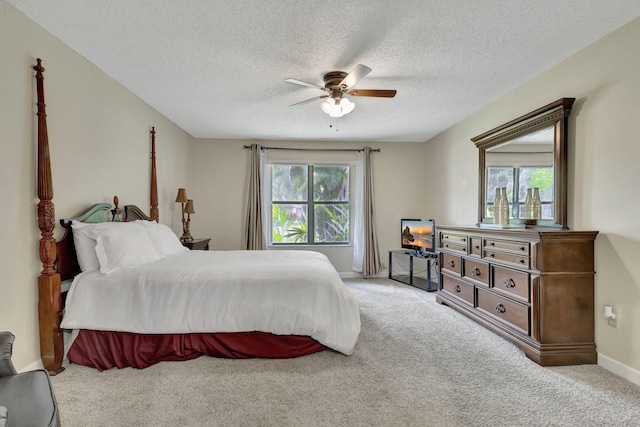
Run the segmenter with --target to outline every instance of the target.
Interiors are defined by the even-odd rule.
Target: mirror
[[[568,120],[575,98],[563,98],[475,137],[471,139],[479,150],[479,180],[478,225],[494,224],[494,200],[497,187],[505,187],[509,204],[509,226],[543,226],[567,229],[567,136]],[[539,194],[540,208],[536,211],[524,208],[528,194],[532,197],[535,193]]]

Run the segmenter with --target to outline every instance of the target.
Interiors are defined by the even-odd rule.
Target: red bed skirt
[[[310,337],[290,335],[278,335],[262,332],[171,334],[163,335],[87,330],[81,330],[68,352],[69,362],[95,368],[101,371],[115,367],[121,368],[130,367],[142,369],[163,361],[181,361],[193,359],[203,355],[226,358],[292,358],[324,350],[324,346]]]

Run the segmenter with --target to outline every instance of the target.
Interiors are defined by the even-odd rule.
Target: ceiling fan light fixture
[[[349,73],[338,71],[331,71],[323,74],[324,86],[322,86],[296,79],[285,79],[286,82],[322,90],[326,94],[290,105],[295,106],[305,104],[320,99],[326,99],[321,105],[321,110],[332,117],[341,117],[352,112],[356,105],[348,99],[344,97],[345,95],[354,96],[393,98],[396,94],[396,90],[364,89],[353,89],[357,82],[371,72],[371,68],[359,64]]]
[[[345,98],[329,98],[321,104],[321,109],[331,117],[338,118],[350,113],[354,108],[355,106],[352,102]]]

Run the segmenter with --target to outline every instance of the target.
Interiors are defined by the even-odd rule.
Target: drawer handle
[[[455,263],[454,260],[450,260],[447,265],[449,266],[447,267],[453,268],[455,267]]]
[[[462,248],[462,251],[465,252],[466,252],[467,249],[466,248]]]
[[[471,272],[472,276],[479,276],[481,275],[481,271],[478,269],[480,268],[474,267]]]
[[[480,246],[479,245],[475,245],[474,248],[476,249],[480,249]]]
[[[490,242],[489,245],[491,246],[495,246],[495,242]]]
[[[515,281],[511,278],[509,278],[504,281],[504,283],[505,287],[510,288],[514,288],[516,285]]]
[[[464,238],[463,237],[462,242],[466,242],[466,238]]]
[[[520,247],[521,252],[522,251],[525,251],[527,249],[524,247]]]
[[[496,256],[492,253],[493,254],[488,255],[493,258],[494,257]]]
[[[461,289],[459,285],[457,285],[454,287],[454,291],[457,293],[460,293],[461,291]]]
[[[520,259],[519,261],[521,264],[525,264],[525,260],[524,259]]]
[[[500,314],[502,314],[506,312],[506,310],[505,306],[501,303],[500,303],[496,305],[496,312]]]

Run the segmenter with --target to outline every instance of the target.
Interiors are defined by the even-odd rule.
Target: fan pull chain
[[[334,127],[333,124],[333,120],[334,119],[330,118],[329,128],[333,128]],[[338,132],[339,130],[337,124],[335,127],[335,131]]]

